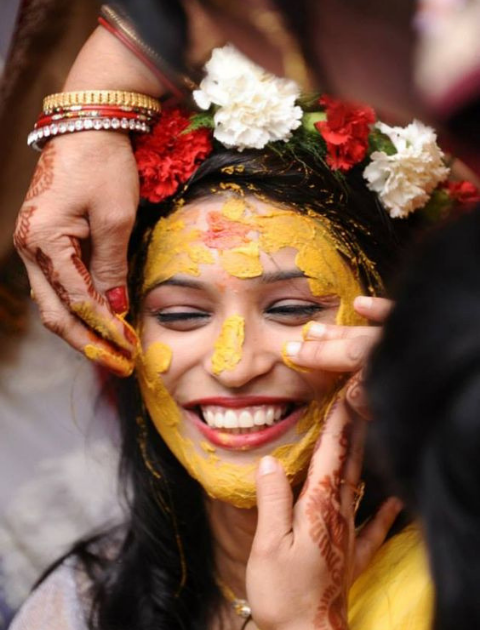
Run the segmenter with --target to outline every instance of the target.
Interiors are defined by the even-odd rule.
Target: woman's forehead
[[[220,253],[225,264],[234,257],[257,258],[262,254],[272,255],[284,248],[293,248],[299,251],[316,243],[317,248],[323,240],[322,249],[335,249],[330,233],[319,216],[311,216],[307,213],[267,199],[251,195],[225,193],[208,196],[180,206],[169,217],[161,218],[155,227],[149,246],[148,261],[153,264],[153,260],[188,256],[201,262],[206,263],[216,261],[216,253]],[[256,271],[250,270],[252,275],[261,275],[261,265],[257,262]],[[252,277],[247,274],[239,277]]]
[[[234,278],[245,280],[259,278],[276,270],[297,270],[307,278],[313,295],[340,294],[348,287],[357,285],[351,270],[339,254],[328,230],[320,219],[270,201],[252,196],[222,194],[200,199],[179,208],[167,218],[162,218],[155,228],[149,248],[145,270],[143,293],[179,274],[205,278],[219,270]]]
[[[301,214],[298,210],[276,201],[271,200],[265,197],[260,198],[258,195],[246,194],[240,191],[223,191],[219,190],[212,194],[181,205],[170,216],[180,219],[188,226],[207,231],[211,227],[212,217],[220,215],[226,220],[245,224],[259,216],[264,216],[280,211],[287,211],[293,214]]]

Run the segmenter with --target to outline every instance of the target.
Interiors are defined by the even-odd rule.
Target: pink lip
[[[201,421],[196,414],[186,409],[187,415],[194,423],[202,434],[213,444],[220,447],[231,450],[240,450],[245,451],[260,447],[279,438],[298,422],[305,410],[305,405],[296,409],[284,420],[274,425],[250,434],[232,434],[224,432],[220,429],[213,429]],[[221,400],[219,399],[207,399],[210,400]],[[219,404],[210,402],[209,404]]]
[[[197,406],[205,406],[210,405],[221,406],[227,408],[237,408],[266,405],[275,405],[290,404],[299,402],[290,398],[282,397],[254,396],[238,396],[234,397],[212,397],[199,399],[191,401],[183,406],[187,409],[191,409]]]

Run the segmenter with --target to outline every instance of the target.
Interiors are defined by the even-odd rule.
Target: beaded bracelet
[[[129,132],[148,133],[152,130],[149,124],[137,120],[125,118],[114,118],[76,119],[78,120],[58,124],[54,123],[50,125],[41,126],[30,133],[27,140],[27,144],[36,150],[41,151],[44,145],[47,140],[58,135],[90,130],[121,130]]]
[[[161,105],[157,100],[145,95],[136,93],[116,91],[85,91],[54,94],[44,99],[44,110],[39,116],[33,130],[28,136],[27,144],[37,150],[42,150],[43,146],[50,138],[68,133],[93,130],[116,130],[139,133],[150,133],[151,125],[158,119],[161,109]]]

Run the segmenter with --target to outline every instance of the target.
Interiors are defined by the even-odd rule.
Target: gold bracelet
[[[96,105],[103,105],[140,107],[150,110],[155,113],[160,113],[161,109],[161,103],[156,99],[144,94],[133,92],[114,90],[89,90],[85,91],[77,91],[57,93],[47,96],[43,101],[43,108],[44,112],[49,112],[56,109],[75,106]]]

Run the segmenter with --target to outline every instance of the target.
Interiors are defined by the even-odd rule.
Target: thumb
[[[273,457],[267,456],[261,459],[256,475],[257,492],[258,523],[255,538],[255,546],[265,550],[276,548],[281,542],[283,538],[291,532],[293,519],[293,494],[284,470],[280,462]]]

